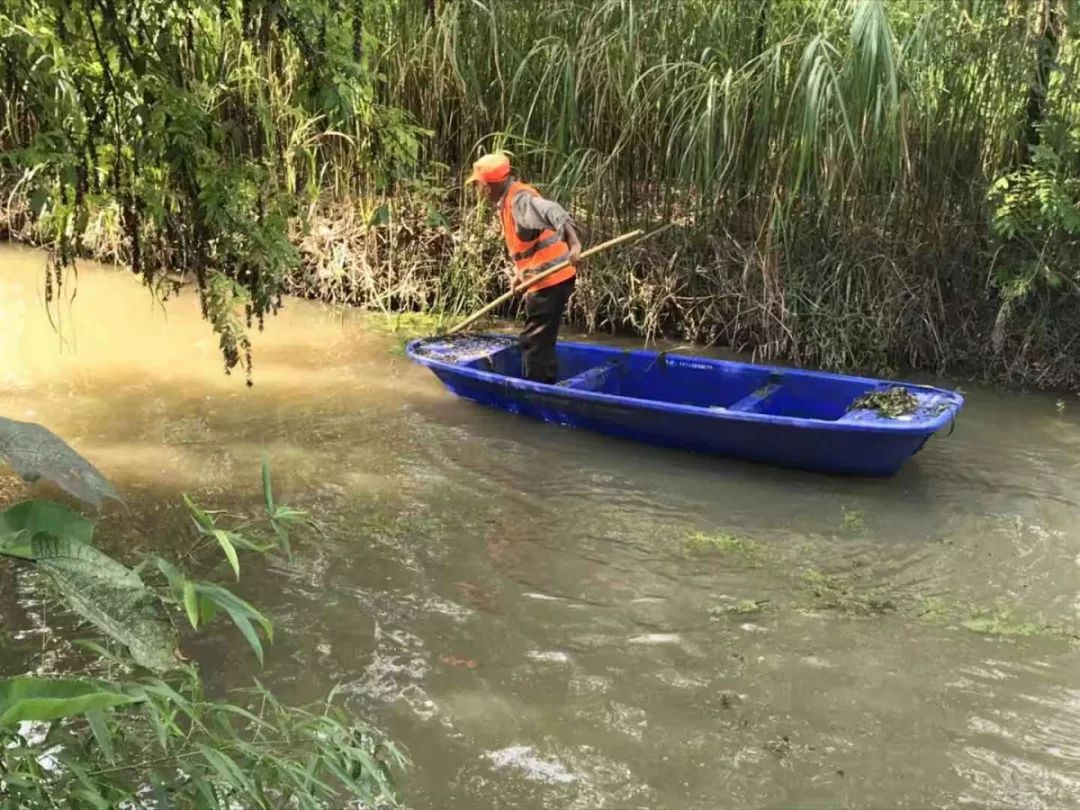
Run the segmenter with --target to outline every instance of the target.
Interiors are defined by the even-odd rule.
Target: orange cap
[[[481,182],[486,183],[495,183],[506,179],[510,173],[510,162],[508,156],[502,152],[497,152],[483,156],[473,163],[472,174],[465,183]]]

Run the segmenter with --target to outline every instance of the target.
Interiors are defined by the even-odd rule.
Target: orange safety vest
[[[540,196],[536,189],[520,181],[515,181],[508,188],[503,198],[500,214],[503,231],[509,253],[515,267],[515,277],[518,282],[529,278],[564,261],[569,256],[569,246],[553,229],[543,229],[534,239],[526,240],[519,237],[512,211],[512,202],[516,195],[523,191],[533,195]],[[544,279],[527,290],[526,294],[561,283],[575,276],[576,270],[572,265]]]

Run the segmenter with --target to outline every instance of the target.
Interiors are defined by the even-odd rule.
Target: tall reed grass
[[[1056,340],[1074,340],[1080,328],[1073,299],[1058,293],[1027,303],[1039,312],[1037,334],[1015,316],[997,356],[987,357],[984,340],[1001,306],[996,278],[987,194],[993,182],[1025,160],[1026,97],[1036,69],[1040,15],[1058,0],[681,0],[555,0],[543,3],[444,0],[433,19],[419,2],[377,4],[374,26],[383,45],[376,58],[385,102],[402,105],[433,131],[429,157],[459,168],[481,151],[511,149],[523,175],[571,205],[595,238],[633,226],[678,225],[641,263],[620,255],[588,269],[575,314],[588,325],[725,342],[760,355],[836,367],[912,365],[932,369],[971,366],[999,377],[1073,384],[1080,380],[1074,367],[1034,373],[1030,363],[1044,359]],[[1047,117],[1080,125],[1080,82],[1073,81],[1080,56],[1066,24],[1048,94]]]

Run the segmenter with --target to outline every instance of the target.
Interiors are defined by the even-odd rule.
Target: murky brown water
[[[295,565],[247,566],[241,591],[266,607],[279,631],[262,675],[291,700],[316,699],[339,683],[356,711],[370,717],[406,746],[416,765],[403,779],[407,801],[416,808],[517,808],[821,806],[1080,806],[1080,647],[1069,635],[1080,626],[1080,400],[1071,397],[1060,415],[1053,397],[972,389],[955,434],[933,440],[896,478],[884,482],[837,479],[669,452],[524,421],[450,398],[431,375],[401,357],[398,339],[367,327],[360,316],[293,301],[256,341],[256,387],[223,375],[215,341],[190,298],[159,308],[126,274],[85,265],[58,338],[40,302],[41,254],[0,247],[0,414],[39,421],[68,439],[108,475],[128,502],[106,514],[98,535],[120,545],[187,543],[179,494],[188,490],[209,506],[243,507],[258,503],[258,453],[270,452],[284,502],[316,512],[327,534],[300,541]],[[41,606],[8,574],[0,574],[0,612],[22,661],[34,659]],[[255,670],[239,639],[226,632],[201,642],[200,656],[218,683],[240,683]],[[14,497],[18,488],[5,478],[0,496]]]

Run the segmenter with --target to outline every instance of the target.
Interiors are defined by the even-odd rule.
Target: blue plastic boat
[[[514,335],[440,336],[413,341],[407,347],[407,356],[430,369],[453,393],[482,404],[532,418],[654,444],[829,473],[872,476],[891,476],[937,432],[950,425],[963,405],[962,395],[937,388],[820,372],[773,367],[650,351],[629,351],[581,343],[558,343],[560,380],[553,385],[522,380],[520,348]],[[895,418],[855,404],[861,396],[899,386],[915,397],[915,409]]]

